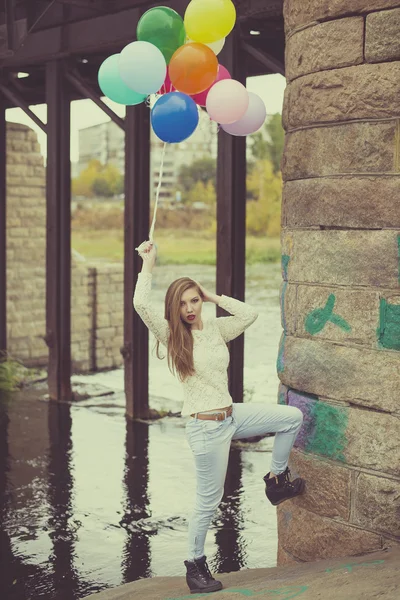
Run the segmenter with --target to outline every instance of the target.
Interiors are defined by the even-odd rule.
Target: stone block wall
[[[36,134],[25,125],[8,122],[7,127],[7,315],[8,353],[28,366],[47,365],[48,351],[44,338],[46,331],[46,194],[45,169]],[[71,338],[72,366],[74,372],[116,367],[123,363],[120,348],[123,343],[123,265],[104,265],[92,266],[73,260],[71,282]]]
[[[91,295],[92,288],[91,284],[92,280],[92,274],[90,269],[86,267],[73,265],[71,279],[71,347],[72,369],[73,372],[87,371],[92,369],[90,350],[91,346],[92,326],[92,309],[93,303]]]
[[[8,330],[8,349],[11,354],[28,363],[43,363],[47,358],[47,347],[43,338],[46,332],[45,299],[46,222],[45,169],[36,134],[26,126],[8,122],[7,127],[7,266],[7,308]]]
[[[281,308],[283,332],[277,365],[281,383],[278,401],[301,408],[305,419],[291,456],[292,467],[307,479],[307,494],[278,508],[279,564],[362,553],[400,542],[400,202],[400,0],[284,0],[287,86],[283,114],[286,139],[282,168],[284,182],[282,216],[282,267]]]
[[[96,279],[95,309],[96,327],[96,337],[95,341],[93,370],[117,367],[122,364],[122,357],[120,353],[120,349],[123,344],[123,264],[107,265],[97,269],[94,275]]]

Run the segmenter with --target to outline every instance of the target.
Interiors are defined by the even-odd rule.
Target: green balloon
[[[177,12],[170,8],[161,6],[150,9],[144,13],[139,21],[137,28],[137,37],[138,41],[146,41],[151,43],[157,47],[163,54],[168,65],[175,51],[186,42],[186,36],[183,19]]]
[[[105,96],[117,103],[125,105],[136,105],[144,102],[147,96],[137,92],[128,87],[120,77],[119,68],[119,54],[115,54],[108,57],[101,65],[98,74],[98,80],[99,86]]]

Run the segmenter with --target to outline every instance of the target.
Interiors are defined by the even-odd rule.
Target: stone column
[[[25,125],[14,123],[7,123],[7,280],[7,318],[8,350],[11,356],[19,359],[30,365],[45,364],[47,360],[47,347],[43,338],[45,334],[45,256],[46,234],[45,171],[44,162],[35,132]]]
[[[283,118],[286,131],[286,143],[282,167],[284,182],[282,226],[282,282],[281,297],[283,334],[277,364],[281,383],[278,401],[301,408],[305,422],[292,454],[292,467],[307,479],[307,494],[283,505],[278,509],[279,564],[364,553],[400,542],[400,127],[400,0],[285,0],[284,7],[286,38],[286,59],[287,85]]]
[[[28,366],[47,365],[48,349],[44,339],[46,331],[46,185],[44,159],[41,155],[36,133],[25,125],[7,122],[7,323],[8,351],[11,357],[20,360]],[[72,326],[71,345],[74,371],[83,371],[89,369],[89,355],[91,320],[90,276],[88,268],[73,262],[72,269]]]

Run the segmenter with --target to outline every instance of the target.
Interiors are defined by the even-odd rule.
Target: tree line
[[[280,167],[284,143],[284,133],[281,122],[281,116],[278,112],[270,117],[261,131],[248,137],[247,166],[247,232],[257,235],[265,233],[272,236],[278,235],[280,230],[280,213],[282,185]],[[214,158],[205,156],[196,160],[191,164],[181,166],[177,179],[177,189],[181,194],[181,204],[185,207],[189,208],[198,203],[205,205],[211,212],[215,214],[216,198],[216,162]],[[123,193],[123,176],[113,164],[102,165],[98,160],[93,160],[72,182],[72,192],[77,196],[111,198]]]

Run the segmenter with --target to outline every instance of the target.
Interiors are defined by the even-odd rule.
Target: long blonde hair
[[[164,316],[168,323],[170,331],[167,350],[168,365],[172,373],[177,374],[178,378],[182,381],[195,373],[193,355],[193,338],[190,325],[182,321],[181,316],[181,299],[184,292],[191,288],[195,288],[199,296],[203,299],[203,295],[200,290],[196,282],[188,277],[184,277],[173,281],[166,292],[165,301],[165,312]],[[158,359],[162,358],[159,354],[159,348],[160,344],[158,341],[156,345]]]

